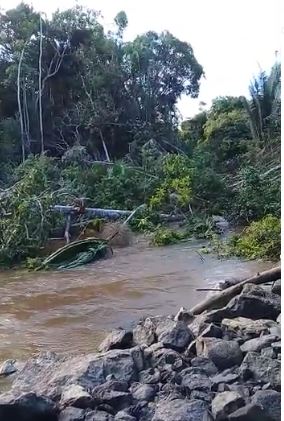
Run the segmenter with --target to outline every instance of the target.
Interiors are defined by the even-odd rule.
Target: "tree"
[[[251,97],[249,101],[243,97],[243,103],[249,118],[252,136],[257,141],[259,145],[264,146],[272,135],[271,129],[279,133],[280,135],[280,106],[281,100],[280,95],[281,73],[280,63],[275,63],[271,70],[270,74],[268,76],[265,71],[261,71],[257,78],[252,81],[249,88]]]

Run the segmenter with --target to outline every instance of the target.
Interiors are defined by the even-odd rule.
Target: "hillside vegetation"
[[[123,34],[128,22],[124,12],[117,13],[114,32],[106,32],[100,23],[98,12],[78,7],[54,14],[51,19],[44,18],[30,6],[22,3],[0,16],[0,265],[9,265],[37,255],[50,236],[65,221],[51,210],[53,204],[72,204],[75,198],[84,198],[88,206],[131,210],[142,204],[147,205],[132,222],[132,229],[154,233],[154,241],[157,245],[179,241],[184,236],[201,234],[210,237],[212,215],[222,214],[234,224],[243,225],[253,224],[244,235],[259,232],[248,243],[239,238],[232,246],[236,254],[253,258],[279,258],[280,203],[280,63],[275,63],[268,75],[263,71],[250,84],[250,97],[219,97],[214,100],[210,109],[182,122],[178,118],[177,103],[182,94],[197,98],[204,70],[197,60],[191,45],[178,39],[168,32],[142,34],[129,43],[124,41]],[[181,235],[166,228],[160,218],[161,213],[185,216],[185,234]]]

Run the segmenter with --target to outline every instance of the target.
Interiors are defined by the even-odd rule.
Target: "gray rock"
[[[247,401],[251,394],[250,392],[250,388],[242,384],[238,384],[234,383],[236,384],[225,384],[225,391],[233,391],[238,393]]]
[[[157,387],[155,385],[145,384],[135,384],[131,386],[131,391],[134,399],[148,402],[153,400],[155,396],[157,391]]]
[[[242,345],[241,346],[241,351],[245,353],[248,352],[260,352],[262,349],[267,347],[277,340],[277,336],[273,335],[269,334],[271,335],[264,335],[258,338],[255,338],[247,341]]]
[[[204,373],[201,372],[197,373],[192,373],[192,371],[185,369],[180,373],[182,380],[181,385],[186,388],[187,391],[190,392],[194,390],[198,390],[202,391],[207,392],[207,393],[211,391],[211,385],[212,387],[211,381],[208,376]]]
[[[262,319],[254,320],[248,318],[242,317],[237,317],[232,319],[228,319],[226,318],[222,320],[221,325],[224,330],[236,332],[243,337],[249,338],[249,339],[253,338],[258,337],[262,334],[270,334],[270,328],[278,326],[276,322],[271,320],[266,319]]]
[[[273,293],[281,296],[281,281],[280,279],[275,282],[274,283],[272,286],[271,291]]]
[[[278,392],[274,390],[263,390],[261,391],[257,391],[253,397],[252,398],[252,402],[261,406],[262,407],[264,412],[271,420],[276,421],[280,421],[281,417],[281,394]]]
[[[174,321],[181,321],[187,324],[188,324],[193,321],[194,317],[192,313],[184,308],[185,307],[181,307],[177,314],[176,315],[174,319]]]
[[[69,385],[63,388],[60,403],[61,407],[66,407],[71,406],[84,409],[88,408],[92,408],[93,404],[93,398],[82,386],[74,384],[73,385]]]
[[[218,369],[214,363],[209,359],[204,357],[196,357],[191,360],[191,366],[194,367],[198,367],[202,369],[208,376],[213,376],[218,373]]]
[[[161,400],[166,401],[164,400],[171,401],[177,399],[184,399],[186,394],[184,389],[182,386],[175,384],[171,383],[167,383],[163,385],[162,385],[157,395],[157,401]]]
[[[252,403],[250,403],[238,409],[232,413],[228,416],[228,421],[270,421],[267,417],[264,412],[260,406]]]
[[[185,362],[181,354],[171,349],[161,348],[154,352],[152,356],[151,355],[150,363],[152,367],[161,369],[165,366],[166,366],[170,365],[172,370],[176,370],[181,371],[185,366]]]
[[[0,376],[7,376],[11,374],[16,372],[17,370],[16,364],[16,360],[12,360],[11,359],[4,361],[0,366]]]
[[[156,325],[151,318],[146,318],[146,319],[142,321],[134,328],[133,333],[133,339],[134,343],[139,345],[146,344],[148,347],[156,341],[156,335],[155,331],[156,329]]]
[[[136,417],[132,416],[125,411],[119,411],[115,416],[114,420],[117,421],[136,421]]]
[[[113,349],[124,349],[131,348],[133,345],[133,335],[131,331],[127,331],[123,329],[116,329],[111,332],[100,345],[99,347],[99,351],[102,352],[106,352]]]
[[[271,345],[271,346],[275,352],[276,351],[277,353],[281,352],[281,341],[276,341],[278,342],[273,342]]]
[[[164,329],[159,328],[159,331],[157,328],[158,341],[162,343],[165,348],[171,348],[178,351],[184,351],[189,344],[194,338],[193,334],[184,322],[173,322]]]
[[[277,357],[277,355],[273,348],[272,347],[268,347],[261,350],[261,355],[266,358],[271,358],[273,359]]]
[[[266,383],[270,383],[274,389],[280,389],[281,381],[281,374],[280,372],[281,368],[281,364],[279,360],[267,358],[257,353],[252,352],[248,352],[245,357],[240,367],[240,373],[244,377],[251,377],[255,380],[260,380]]]
[[[199,390],[193,390],[190,394],[190,399],[197,399],[202,400],[208,403],[212,403],[211,402],[213,398],[213,394],[207,391],[206,392]]]
[[[131,393],[127,392],[125,388],[124,383],[115,381],[110,381],[112,382],[107,382],[101,385],[96,386],[92,391],[92,395],[97,405],[105,404],[115,409],[116,411],[124,409],[132,404],[132,397]]]
[[[229,223],[224,217],[217,215],[213,215],[212,218],[214,225],[217,231],[221,234],[222,234],[228,231],[229,227]]]
[[[57,389],[59,397],[61,388],[73,384],[77,384],[86,389],[91,389],[97,385],[104,383],[108,375],[113,374],[117,380],[129,382],[138,380],[138,372],[143,369],[143,351],[136,347],[125,350],[112,350],[102,354],[89,354],[82,356],[78,356],[63,360],[55,356],[45,355],[28,360],[22,369],[16,374],[16,378],[13,384],[13,390],[20,392],[23,391],[33,391],[39,394],[49,396],[54,396],[54,389]]]
[[[211,323],[203,330],[199,336],[206,337],[222,338],[223,334],[223,332],[221,328],[212,323]]]
[[[241,350],[238,344],[234,341],[226,341],[221,339],[209,338],[198,338],[196,343],[197,355],[206,357],[212,360],[215,365],[220,369],[225,369],[235,365],[239,365],[242,361],[243,357]]]
[[[234,382],[239,378],[239,374],[237,374],[230,372],[227,370],[212,377],[211,376],[212,385],[212,389],[214,390],[218,390],[218,385],[221,383],[229,384]]]
[[[281,339],[281,325],[277,325],[279,326],[274,326],[270,328],[269,329],[270,334],[274,335],[275,336],[279,339]]]
[[[61,411],[58,418],[58,421],[84,421],[85,411],[82,409],[72,407],[68,407]]]
[[[35,393],[29,392],[16,397],[12,393],[8,393],[4,395],[0,395],[0,420],[6,421],[10,420],[25,421],[35,420],[48,421],[57,421],[57,412],[56,405],[49,399],[45,397],[36,395]]]
[[[97,386],[92,390],[92,393],[96,393],[96,391],[102,392],[103,391],[111,391],[109,390],[116,391],[127,392],[128,390],[128,383],[125,381],[111,380],[109,380],[105,382],[104,383]]]
[[[257,319],[262,318],[275,320],[279,314],[281,310],[281,299],[278,295],[265,291],[264,289],[254,285],[246,284],[243,289],[241,294],[235,297],[230,301],[226,307],[226,309],[230,311],[232,316],[236,317],[237,316],[248,317],[246,318]]]
[[[153,421],[211,421],[212,419],[208,412],[208,408],[205,402],[198,400],[192,400],[188,401],[186,400],[177,399],[172,401],[160,401],[157,406],[154,417],[153,416]]]
[[[227,420],[228,415],[232,413],[241,407],[245,405],[245,402],[242,396],[236,392],[226,391],[216,395],[212,402],[212,413],[214,417],[217,421],[222,420]]]
[[[194,317],[194,318],[188,325],[189,328],[195,337],[199,336],[208,326],[208,323],[206,323],[207,315],[201,314]]]
[[[114,417],[110,414],[104,411],[94,410],[96,411],[91,411],[87,413],[86,414],[84,420],[85,421],[114,421]]]
[[[149,369],[141,371],[139,374],[139,382],[147,384],[155,384],[159,383],[160,379],[160,372],[158,369],[150,368]]]
[[[280,313],[277,318],[276,320],[278,324],[279,323],[280,325],[281,321],[281,313]]]

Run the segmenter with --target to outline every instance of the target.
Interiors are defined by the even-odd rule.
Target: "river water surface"
[[[242,278],[271,267],[270,263],[246,262],[235,259],[227,260],[219,260],[211,255],[205,255],[203,261],[197,251],[201,245],[197,243],[184,243],[176,246],[156,248],[134,246],[115,250],[112,258],[74,270],[58,272],[24,272],[12,271],[0,273],[0,361],[9,358],[23,359],[40,350],[48,350],[66,354],[73,354],[93,351],[109,330],[116,327],[127,327],[144,315],[175,314],[181,306],[190,308],[206,296],[207,292],[196,291],[196,288],[204,287],[229,278]]]

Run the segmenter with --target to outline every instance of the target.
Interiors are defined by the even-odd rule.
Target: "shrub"
[[[250,226],[245,229],[241,235],[237,235],[232,238],[230,242],[230,248],[235,255],[252,259],[260,258],[267,259],[276,260],[280,258],[281,238],[281,226],[280,219],[271,215],[269,215],[258,221],[252,222]]]
[[[184,238],[184,235],[176,231],[172,230],[168,228],[159,226],[160,227],[157,227],[153,234],[152,239],[152,244],[156,246],[163,246],[177,243]]]
[[[231,214],[234,219],[241,222],[242,221],[248,222],[259,219],[269,214],[280,216],[280,180],[272,180],[268,178],[262,178],[260,170],[252,167],[247,167],[241,171],[241,181],[238,189],[231,203]]]

